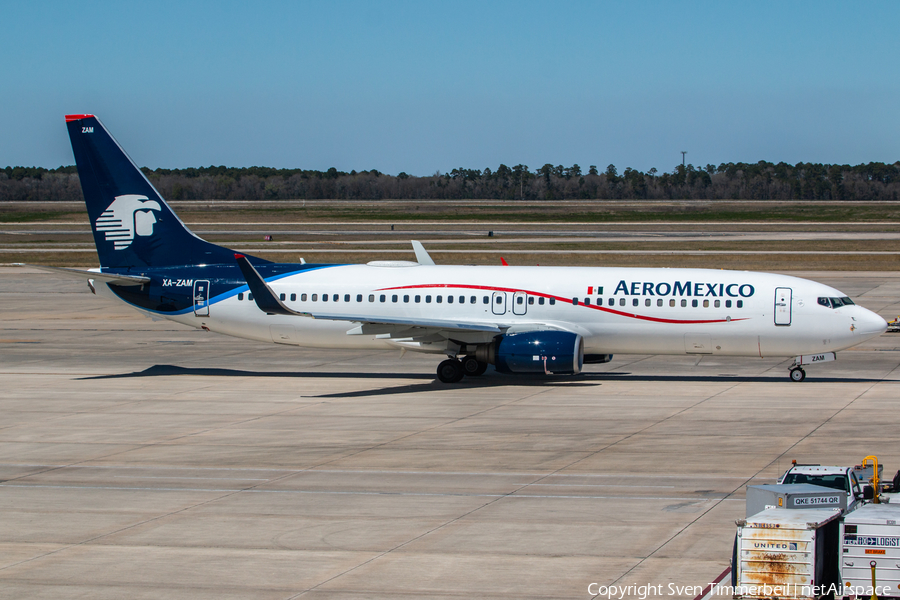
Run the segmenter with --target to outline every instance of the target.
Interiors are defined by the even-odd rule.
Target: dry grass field
[[[439,264],[498,264],[502,256],[511,265],[535,265],[695,267],[778,271],[817,270],[900,270],[900,203],[829,202],[585,201],[510,202],[473,200],[448,202],[414,201],[172,202],[174,209],[193,231],[205,239],[275,261],[296,262],[354,263],[375,260],[414,260],[409,239],[421,240]],[[85,207],[75,203],[0,203],[0,264],[20,263],[93,266],[96,260]]]

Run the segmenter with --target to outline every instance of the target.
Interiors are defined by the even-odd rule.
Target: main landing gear
[[[488,364],[477,360],[474,356],[466,356],[461,360],[454,358],[450,358],[441,362],[437,368],[437,378],[444,383],[455,383],[460,381],[465,376],[477,376],[481,375],[486,371]]]

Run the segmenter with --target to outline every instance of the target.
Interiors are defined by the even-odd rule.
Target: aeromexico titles
[[[94,115],[68,115],[66,120],[101,266],[87,271],[46,268],[86,279],[97,294],[117,298],[142,312],[218,333],[286,345],[337,348],[398,348],[447,356],[437,367],[437,377],[446,383],[481,374],[492,364],[501,373],[578,374],[584,363],[606,362],[616,353],[714,355],[756,357],[796,357],[789,371],[793,380],[804,379],[803,363],[834,360],[834,353],[881,334],[887,327],[883,318],[851,301],[844,293],[820,283],[783,275],[719,270],[435,265],[421,244],[413,242],[417,262],[379,261],[356,265],[274,263],[206,242],[190,232]]]

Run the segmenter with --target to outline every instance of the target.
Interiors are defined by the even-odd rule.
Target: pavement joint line
[[[529,476],[540,477],[548,474],[509,471],[497,472],[437,471],[406,471],[384,470],[350,469],[320,469],[316,468],[292,469],[261,467],[200,467],[170,466],[116,465],[91,465],[87,464],[53,465],[37,463],[0,463],[0,467],[42,467],[55,468],[60,467],[76,469],[161,469],[203,471],[272,471],[281,473],[288,472],[296,474],[305,473],[334,473],[375,474],[426,475],[493,476],[508,476],[512,477]],[[702,474],[683,474],[675,475],[634,473],[634,477],[647,478],[660,478],[681,479],[685,477],[719,479],[744,479],[743,477]],[[573,477],[577,478],[592,477],[610,477],[621,479],[621,473],[552,473],[552,477]]]
[[[221,493],[229,496],[237,494],[288,494],[321,495],[372,496],[397,497],[457,497],[527,499],[613,500],[674,501],[686,501],[695,504],[706,502],[725,500],[721,498],[686,496],[635,496],[613,495],[559,495],[537,494],[519,494],[514,491],[506,493],[422,492],[407,491],[309,490],[298,489],[292,490],[240,488],[200,488],[117,486],[103,486],[48,484],[14,484],[0,483],[0,488],[27,489],[59,489],[160,492]],[[476,511],[489,505],[485,504],[460,517],[465,517]],[[99,535],[95,540],[119,531]],[[738,502],[744,500],[737,498],[731,500]],[[213,502],[223,498],[209,500]],[[432,533],[434,529],[423,534]]]

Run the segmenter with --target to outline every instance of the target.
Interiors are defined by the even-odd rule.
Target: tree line
[[[644,199],[667,200],[683,199],[776,200],[900,200],[900,161],[891,164],[871,162],[854,166],[811,163],[788,164],[760,161],[756,163],[726,163],[696,167],[690,164],[676,166],[671,173],[660,173],[654,168],[645,173],[629,167],[620,173],[613,164],[602,171],[592,164],[585,173],[577,163],[569,167],[547,164],[533,170],[523,164],[481,169],[456,168],[447,173],[438,172],[430,176],[388,175],[375,170],[342,172],[334,168],[324,171],[260,167],[238,168],[219,166],[178,169],[141,169],[165,198],[172,200],[248,200],[319,199],[375,200],[384,199],[434,200],[467,199],[518,200],[587,199]],[[56,169],[33,167],[8,167],[0,170],[0,201],[81,201],[82,195],[76,167],[67,166]]]

